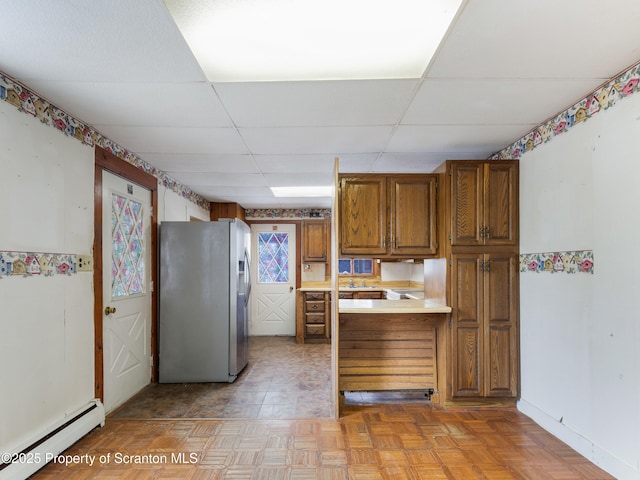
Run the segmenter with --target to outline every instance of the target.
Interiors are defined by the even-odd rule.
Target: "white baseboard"
[[[104,407],[99,400],[95,399],[84,407],[70,414],[44,431],[25,445],[17,448],[11,452],[3,452],[3,455],[12,454],[16,460],[8,464],[0,464],[0,480],[12,480],[25,479],[44,466],[49,461],[72,445],[96,427],[104,425],[105,417]]]
[[[568,427],[534,405],[524,400],[520,400],[517,404],[518,410],[529,417],[547,431],[568,445],[596,465],[617,479],[622,480],[640,480],[640,470],[620,460],[588,439]]]

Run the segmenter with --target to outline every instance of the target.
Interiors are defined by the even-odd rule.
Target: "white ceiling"
[[[485,158],[516,141],[533,128],[581,99],[608,79],[640,60],[640,3],[636,0],[535,0],[467,0],[421,78],[405,79],[209,83],[161,0],[23,0],[19,2],[0,0],[4,5],[0,19],[0,70],[126,149],[159,168],[210,201],[237,202],[246,208],[329,207],[329,199],[275,199],[269,186],[331,185],[334,158],[338,157],[341,172],[429,172],[446,159]]]

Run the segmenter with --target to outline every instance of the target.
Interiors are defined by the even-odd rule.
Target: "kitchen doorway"
[[[274,224],[261,223],[251,225],[252,247],[252,299],[249,332],[249,336],[295,336],[296,291],[296,226],[292,224]]]
[[[152,286],[157,283],[156,252],[157,228],[158,182],[156,178],[109,152],[96,146],[95,153],[94,210],[93,282],[94,286],[94,342],[95,396],[105,403],[105,388],[111,389],[109,385],[105,386],[105,369],[110,368],[106,364],[111,353],[104,351],[112,348],[105,340],[105,329],[106,307],[115,308],[110,302],[112,298],[104,293],[105,284],[112,280],[106,279],[112,268],[111,260],[103,261],[103,245],[112,242],[110,227],[106,228],[104,233],[103,219],[107,224],[111,221],[110,210],[113,197],[103,194],[103,176],[113,175],[125,180],[125,185],[121,190],[129,196],[127,184],[131,184],[133,189],[143,188],[150,196],[150,203],[146,206],[148,215],[147,260],[145,267],[145,281],[147,285],[144,296],[148,297],[149,313],[145,333],[145,359],[140,361],[141,365],[146,365],[143,381],[145,385],[154,380],[156,373],[157,358],[156,339],[157,326],[156,311],[156,294]],[[124,360],[121,371],[126,373],[135,362],[123,349],[120,358]],[[116,392],[110,392],[106,394],[110,409],[124,400],[112,401],[109,397]],[[103,201],[109,208],[109,213],[103,213]],[[119,313],[117,305],[114,313]],[[129,392],[126,396],[131,396],[134,392]]]
[[[134,395],[151,381],[151,283],[150,279],[151,239],[151,193],[148,189],[104,170],[102,177],[103,234],[102,264],[108,268],[103,268],[103,302],[105,306],[103,322],[104,402],[105,410],[109,412]]]

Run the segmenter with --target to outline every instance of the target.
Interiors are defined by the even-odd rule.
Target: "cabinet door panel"
[[[481,376],[483,372],[483,326],[482,321],[483,309],[482,254],[453,254],[451,268],[453,292],[451,301],[452,305],[452,371],[451,392],[453,397],[478,396],[483,395],[483,381]]]
[[[485,388],[487,396],[498,397],[511,397],[516,395],[517,379],[517,367],[514,361],[515,355],[514,333],[515,329],[508,325],[502,326],[490,326],[487,335],[487,340],[488,346],[486,350],[488,353],[487,364],[485,368],[485,376],[486,384]]]
[[[450,172],[451,176],[451,245],[469,246],[482,245],[483,241],[480,235],[480,231],[482,220],[483,174],[483,164],[478,162],[469,163],[463,162],[456,162],[451,164]]]
[[[454,379],[452,387],[454,397],[475,396],[481,395],[482,382],[480,376],[480,329],[475,327],[468,328],[464,327],[458,327],[456,331],[456,343],[454,344],[456,355],[454,362]]]
[[[328,228],[328,222],[323,220],[317,221],[304,220],[303,224],[302,235],[303,241],[302,258],[303,262],[326,262],[328,257],[327,254],[329,241]]]
[[[499,163],[493,164],[489,162],[485,168],[485,198],[484,219],[483,223],[485,228],[484,235],[484,245],[515,245],[518,237],[518,175],[517,164],[507,164]]]
[[[485,260],[484,287],[485,307],[484,319],[485,323],[485,349],[487,353],[485,361],[485,390],[487,396],[509,397],[517,395],[519,371],[517,330],[518,320],[518,259],[516,254],[485,254]]]
[[[404,255],[436,255],[436,176],[413,175],[409,177],[391,178],[391,254]]]
[[[386,204],[386,178],[378,176],[366,177],[345,177],[340,180],[340,233],[341,253],[346,254],[386,254],[386,230],[388,222]]]

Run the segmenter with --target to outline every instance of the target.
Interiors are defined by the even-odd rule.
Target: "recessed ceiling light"
[[[287,186],[285,187],[270,187],[275,197],[332,197],[333,186]]]
[[[255,0],[165,0],[166,5],[209,80],[215,82],[352,79],[418,78],[422,75],[458,10],[462,0]]]

